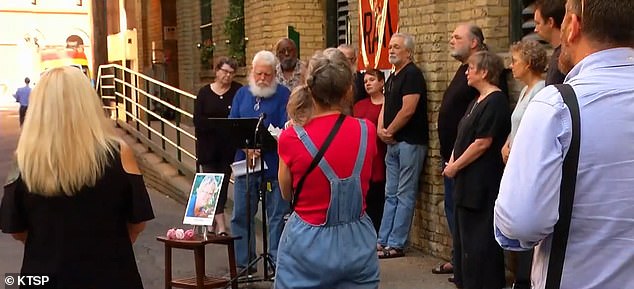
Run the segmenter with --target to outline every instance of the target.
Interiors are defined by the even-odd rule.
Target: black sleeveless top
[[[142,176],[125,173],[118,153],[110,161],[102,176],[93,187],[84,187],[72,197],[66,196],[46,197],[28,192],[27,187],[19,176],[5,186],[5,190],[0,209],[0,227],[4,233],[13,233],[28,232],[25,247],[21,273],[28,274],[48,275],[52,281],[38,288],[143,288],[127,228],[127,223],[140,223],[154,218],[152,207]]]

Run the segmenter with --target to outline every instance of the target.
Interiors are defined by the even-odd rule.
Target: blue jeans
[[[452,236],[454,235],[455,225],[454,205],[453,198],[454,186],[455,188],[454,179],[452,178],[444,177],[444,209],[449,229]],[[451,263],[455,265],[455,257],[452,249],[452,256]],[[443,161],[442,169],[444,170],[445,166]]]
[[[257,255],[255,244],[256,237],[255,232],[255,216],[258,209],[259,200],[258,191],[260,183],[260,174],[256,173],[249,175],[249,187],[251,218],[251,244],[248,245],[247,234],[248,236],[247,214],[246,177],[242,176],[235,179],[234,190],[234,207],[231,225],[232,235],[242,239],[235,240],[235,251],[237,267],[245,268],[250,261],[248,255],[249,245],[253,254],[250,258],[255,258]],[[270,181],[270,192],[265,189],[264,193],[266,198],[266,210],[268,225],[268,232],[269,252],[275,261],[279,242],[284,226],[284,215],[288,213],[290,209],[288,202],[282,199],[277,180]]]
[[[418,191],[419,180],[425,160],[427,149],[426,145],[419,145],[409,144],[405,142],[399,142],[392,145],[388,145],[386,157],[386,183],[384,212],[378,236],[378,243],[384,246],[388,246],[396,248],[404,248],[408,238]]]

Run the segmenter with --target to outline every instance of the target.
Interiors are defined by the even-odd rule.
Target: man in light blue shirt
[[[589,289],[617,289],[634,287],[634,48],[634,22],[630,20],[634,12],[634,2],[630,0],[567,0],[566,13],[562,27],[562,51],[559,60],[559,68],[567,74],[565,82],[573,87],[579,103],[581,120],[579,166],[570,228],[560,288]],[[571,116],[559,92],[552,85],[537,94],[528,107],[520,125],[504,174],[494,212],[496,239],[507,250],[526,250],[536,246],[532,274],[533,289],[545,288],[554,227],[559,217],[558,211],[563,160],[569,148],[571,139]]]
[[[19,111],[19,118],[20,126],[22,126],[28,106],[30,93],[31,93],[30,80],[27,76],[24,80],[25,84],[25,86],[17,89],[16,93],[13,95],[17,102],[19,102],[20,106]]]

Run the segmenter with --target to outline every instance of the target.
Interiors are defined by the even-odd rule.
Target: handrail
[[[186,110],[179,105],[182,99],[196,100],[196,96],[187,92],[117,64],[105,64],[98,68],[95,88],[104,102],[104,108],[111,111],[111,116],[118,126],[126,130],[155,153],[176,167],[180,173],[187,175],[193,175],[196,171],[197,160],[195,150],[196,138],[191,125],[189,126],[183,123],[193,124],[193,113]]]

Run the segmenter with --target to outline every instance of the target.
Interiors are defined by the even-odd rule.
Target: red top
[[[378,118],[383,104],[373,104],[370,97],[369,97],[357,102],[353,108],[353,116],[366,119],[373,123],[376,130],[376,125],[378,122]],[[377,137],[376,139],[377,153],[373,162],[372,174],[371,181],[376,182],[380,182],[385,181],[386,176],[385,157],[387,148],[386,144]]]
[[[360,126],[357,119],[350,117],[346,117],[339,131],[326,151],[324,158],[330,165],[340,179],[351,176],[358,153],[360,142]],[[330,185],[326,177],[318,166],[310,173],[306,179],[295,208],[296,213],[306,222],[315,225],[324,224],[330,201]],[[311,156],[298,137],[294,129],[290,128],[284,130],[279,137],[278,144],[280,159],[289,167],[293,182],[293,189],[297,186],[299,180],[307,170],[312,160]],[[317,148],[320,148],[338,118],[337,113],[314,118],[307,123],[304,128]],[[361,182],[363,197],[363,210],[366,206],[365,199],[371,175],[372,160],[376,154],[376,143],[369,140],[376,139],[376,127],[371,123],[366,121],[368,138],[367,147],[364,164],[361,173]]]

